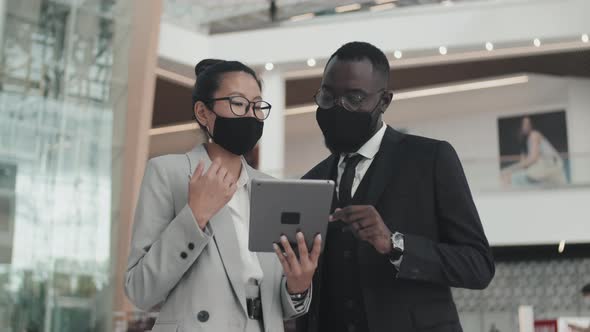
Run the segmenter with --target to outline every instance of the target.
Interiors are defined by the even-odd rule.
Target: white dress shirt
[[[387,127],[387,126],[384,122],[381,127],[357,152],[349,154],[341,154],[338,165],[338,174],[336,188],[336,192],[338,195],[340,182],[346,166],[344,160],[347,155],[360,155],[364,157],[358,164],[355,171],[352,188],[351,196],[353,198],[361,182],[372,163],[381,146]],[[399,271],[403,258],[403,256],[396,260],[391,262]]]
[[[256,253],[250,252],[248,248],[250,216],[249,177],[244,166],[245,161],[242,157],[242,168],[240,172],[240,176],[237,182],[237,190],[227,205],[229,209],[236,233],[241,258],[244,265],[244,269],[242,277],[244,284],[248,284],[250,279],[261,281],[263,277],[263,273]]]
[[[353,198],[361,182],[372,163],[376,154],[379,150],[386,131],[387,126],[384,122],[381,128],[355,153],[350,154],[353,155],[357,154],[364,157],[357,165],[352,187],[351,197]],[[344,160],[347,154],[341,154],[338,166],[338,174],[336,188],[336,193],[339,193],[339,187],[344,170],[346,165],[345,166]]]

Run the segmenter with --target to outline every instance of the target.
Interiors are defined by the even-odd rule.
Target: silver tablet
[[[297,180],[253,179],[251,185],[249,243],[249,250],[253,252],[274,252],[273,243],[279,241],[281,235],[286,235],[295,250],[296,240],[295,236],[298,231],[302,231],[305,237],[308,249],[311,250],[315,235],[319,233],[322,237],[322,248],[325,241],[328,221],[334,192],[334,182],[326,180]]]

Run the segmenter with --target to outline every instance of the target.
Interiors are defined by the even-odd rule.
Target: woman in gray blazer
[[[261,85],[253,70],[239,62],[216,60],[203,60],[195,68],[197,79],[193,92],[193,112],[202,129],[207,131],[212,140],[183,155],[168,155],[151,159],[147,165],[136,210],[125,282],[126,294],[137,307],[144,310],[159,310],[159,315],[152,332],[225,331],[270,332],[283,331],[283,320],[295,318],[307,312],[311,298],[311,281],[317,265],[321,243],[320,235],[316,236],[311,252],[307,249],[302,234],[297,234],[299,255],[299,260],[285,237],[279,239],[282,248],[275,244],[275,254],[253,253],[248,250],[249,204],[249,186],[251,179],[268,177],[247,165],[242,155],[253,148],[261,136],[265,119],[269,116],[271,106],[261,99]]]

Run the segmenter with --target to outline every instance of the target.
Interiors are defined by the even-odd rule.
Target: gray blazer
[[[245,287],[240,279],[243,264],[240,258],[235,230],[227,207],[222,208],[210,221],[205,232],[199,228],[188,204],[188,175],[192,175],[199,161],[204,160],[207,169],[211,162],[203,145],[198,146],[186,155],[167,155],[149,160],[146,169],[135,214],[131,244],[125,281],[125,291],[130,300],[141,310],[158,310],[159,314],[152,332],[199,331],[246,331],[249,324],[247,313]],[[306,301],[305,310],[298,314],[286,291],[286,282],[281,265],[274,253],[257,253],[264,276],[260,285],[265,331],[283,331],[283,320],[293,319],[307,312],[310,301]],[[250,179],[269,177],[251,168],[246,167]]]

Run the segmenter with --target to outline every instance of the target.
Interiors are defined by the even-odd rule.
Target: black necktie
[[[350,204],[352,199],[352,189],[354,178],[355,178],[356,168],[358,164],[364,157],[357,154],[358,155],[346,156],[344,159],[345,167],[344,171],[340,180],[339,189],[339,203],[340,207],[344,207]]]

